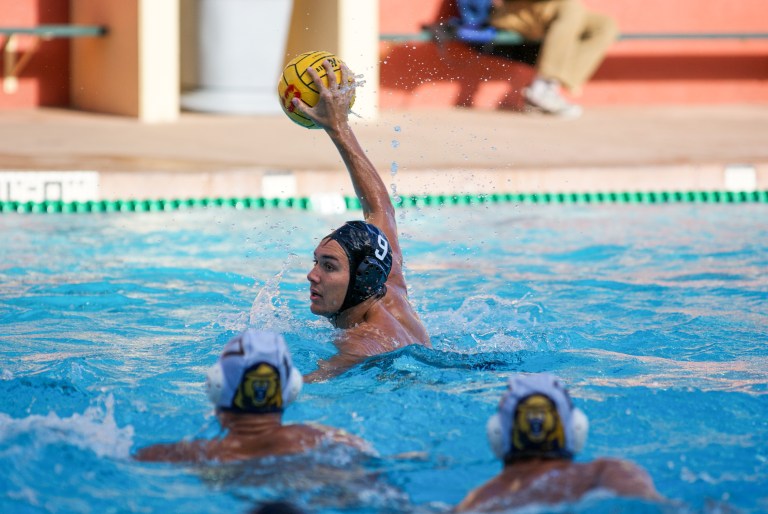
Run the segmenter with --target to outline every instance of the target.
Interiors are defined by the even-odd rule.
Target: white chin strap
[[[497,413],[489,417],[486,426],[486,432],[490,447],[494,455],[500,460],[504,460],[505,456],[509,450],[505,445],[501,421],[499,414]],[[571,417],[573,440],[571,443],[571,447],[574,454],[581,452],[585,445],[589,429],[589,421],[585,413],[580,408],[574,408],[571,413]]]

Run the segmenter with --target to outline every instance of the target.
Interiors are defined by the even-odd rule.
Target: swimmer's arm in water
[[[342,444],[356,449],[363,453],[373,456],[378,456],[378,453],[372,445],[372,444],[365,440],[342,429],[331,429],[325,428],[327,438],[330,442]],[[309,424],[318,427],[320,425],[315,425]]]
[[[308,374],[303,377],[304,381],[308,383],[319,382],[324,381],[339,375],[345,371],[353,367],[365,358],[342,353],[338,353],[327,359],[319,360],[317,363],[318,366],[316,370]]]
[[[382,338],[387,339],[378,329],[365,325],[358,325],[339,334],[333,342],[338,349],[338,353],[327,359],[323,359],[318,361],[316,370],[304,376],[304,382],[320,382],[338,376],[371,356],[380,354],[391,349],[382,345]]]
[[[329,62],[325,60],[324,65],[326,69],[329,85],[325,87],[314,69],[310,67],[306,70],[320,89],[319,100],[313,109],[296,98],[293,103],[299,111],[325,130],[338,150],[348,170],[355,192],[361,203],[366,221],[375,225],[383,231],[389,240],[393,255],[393,263],[388,282],[406,289],[402,271],[402,254],[399,243],[394,208],[391,202],[388,191],[376,169],[360,145],[348,122],[349,107],[354,91],[353,87],[339,87]],[[351,84],[351,71],[342,64],[341,77],[341,85]]]

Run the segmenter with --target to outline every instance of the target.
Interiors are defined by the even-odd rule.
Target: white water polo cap
[[[574,407],[567,390],[557,377],[546,373],[528,375],[522,374],[512,376],[508,382],[508,388],[501,400],[497,413],[489,418],[486,428],[490,445],[495,455],[507,464],[519,460],[531,458],[571,458],[584,447],[588,431],[588,419],[580,409]]]
[[[208,370],[206,383],[209,400],[218,408],[234,412],[259,413],[282,412],[298,395],[303,385],[302,375],[293,365],[289,351],[282,335],[273,332],[248,329],[230,340],[225,346],[217,362]]]

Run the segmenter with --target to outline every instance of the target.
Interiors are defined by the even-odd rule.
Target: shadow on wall
[[[413,100],[429,106],[429,89],[439,84],[450,86],[452,91],[452,105],[462,107],[479,107],[518,110],[523,108],[524,102],[520,92],[530,81],[533,75],[533,69],[528,65],[502,57],[491,57],[460,43],[450,43],[441,48],[436,45],[427,43],[392,45],[382,53],[380,77],[382,91],[389,90],[395,93],[418,93],[421,100]],[[497,86],[492,99],[488,98],[488,94],[482,94],[485,85],[493,81]]]
[[[26,69],[29,74],[39,78],[37,86],[38,101],[41,106],[70,106],[69,76],[71,72],[69,63],[71,42],[68,38],[45,41],[41,41],[35,56],[31,59]],[[69,2],[42,0],[38,0],[36,10],[38,18],[36,24],[42,25],[49,24],[64,24],[69,23]]]
[[[763,55],[742,55],[735,53],[708,55],[662,55],[650,54],[646,55],[614,56],[609,55],[592,79],[596,81],[605,80],[642,80],[653,81],[684,80],[688,81],[707,80],[764,80],[768,75],[768,59]]]
[[[430,90],[435,87],[449,88],[452,99],[451,105],[459,107],[476,107],[497,109],[520,110],[525,106],[520,92],[533,78],[532,65],[536,59],[538,44],[496,49],[490,54],[480,47],[473,47],[460,43],[453,42],[440,45],[428,42],[408,43],[382,43],[380,58],[380,85],[383,93],[402,97],[413,104],[430,107]],[[423,25],[437,25],[458,16],[454,0],[444,0],[432,20],[425,20]],[[444,99],[439,105],[445,105]]]

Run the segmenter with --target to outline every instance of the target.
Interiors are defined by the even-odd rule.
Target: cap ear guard
[[[216,361],[207,371],[206,376],[206,389],[208,398],[214,405],[219,406],[221,403],[221,398],[224,384],[224,373],[220,361]]]
[[[295,366],[291,366],[287,383],[283,388],[283,396],[284,408],[293,402],[297,398],[303,387],[303,376]]]
[[[504,441],[502,425],[500,417],[498,413],[491,415],[486,424],[486,434],[493,454],[500,460],[504,460],[506,452]]]
[[[586,443],[589,429],[589,420],[585,413],[580,408],[573,408],[571,415],[572,430],[573,436],[572,448],[574,454],[582,451]]]
[[[381,261],[368,255],[359,264],[355,274],[354,287],[353,293],[358,297],[369,296],[378,293],[381,288],[386,281],[389,272]]]

